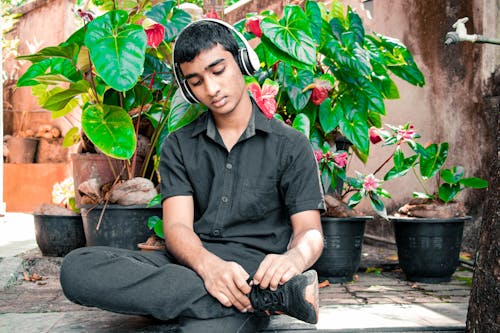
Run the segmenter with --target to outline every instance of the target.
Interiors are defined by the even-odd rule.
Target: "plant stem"
[[[416,171],[415,172],[415,168],[412,167],[412,171],[414,174],[417,180],[424,191],[428,196],[429,194],[429,193],[425,186],[423,181]]]
[[[390,156],[373,172],[373,175],[375,175],[390,161],[393,157],[395,153],[395,149]]]

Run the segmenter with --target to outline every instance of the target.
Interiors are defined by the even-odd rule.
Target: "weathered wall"
[[[76,30],[76,22],[72,0],[38,0],[29,3],[19,8],[19,12],[22,16],[14,32],[19,39],[18,55],[24,55],[33,53],[44,47],[56,45],[63,41]],[[52,122],[50,112],[42,109],[32,95],[30,87],[15,88],[14,84],[4,88],[4,98],[9,104],[4,117],[4,131],[8,134],[15,132],[21,125],[22,120],[24,129],[30,128],[36,131],[39,125]],[[66,119],[60,119],[54,122],[61,127],[70,127],[73,122],[71,116]],[[31,63],[23,60],[19,65],[19,75],[22,75]],[[9,64],[5,68],[9,70]]]
[[[499,54],[500,47],[493,45],[464,43],[448,46],[443,44],[446,33],[453,30],[452,25],[458,18],[469,17],[469,21],[466,25],[469,33],[483,34],[492,37],[499,37],[498,30],[499,0],[463,1],[441,1],[435,2],[414,0],[406,1],[387,1],[373,0],[372,20],[364,20],[367,27],[376,32],[400,39],[409,48],[423,72],[426,79],[426,85],[422,88],[414,87],[400,80],[396,81],[400,90],[401,99],[387,102],[387,123],[396,124],[411,122],[422,136],[424,141],[435,142],[447,141],[451,144],[447,165],[464,165],[468,176],[476,176],[488,179],[488,167],[492,162],[497,151],[496,142],[495,120],[498,115],[498,99],[492,99],[494,83],[492,83],[494,72],[500,68]],[[488,193],[484,190],[466,190],[459,198],[464,199],[470,208],[470,212],[474,217],[474,222],[466,227],[465,240],[466,247],[475,248],[484,198]],[[387,187],[394,197],[388,204],[389,209],[399,207],[413,191],[420,190],[417,182],[408,177]],[[369,171],[385,159],[387,153],[379,147],[374,147],[375,157],[364,170]],[[354,8],[361,10],[359,1],[344,1]],[[371,232],[377,232],[375,227]]]

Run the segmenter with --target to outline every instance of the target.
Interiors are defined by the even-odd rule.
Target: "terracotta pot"
[[[35,138],[10,137],[8,141],[8,147],[9,151],[8,160],[9,163],[34,163],[35,161],[38,144],[39,140]]]

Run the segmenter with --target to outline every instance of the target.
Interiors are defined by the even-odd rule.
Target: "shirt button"
[[[231,168],[232,170],[232,164],[231,163],[227,163],[226,166],[226,168],[230,170]]]
[[[228,197],[224,196],[221,198],[222,202],[227,203],[229,201]]]
[[[212,234],[214,235],[212,236],[219,236],[221,233],[220,229],[215,229]]]

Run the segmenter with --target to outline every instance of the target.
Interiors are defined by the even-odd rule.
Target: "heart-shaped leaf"
[[[134,154],[136,147],[136,137],[134,127],[131,119],[125,110],[117,106],[105,105],[89,105],[82,111],[82,128],[92,143],[106,155],[119,159],[130,159]]]
[[[128,18],[127,12],[120,10],[113,10],[95,19],[87,25],[87,32],[85,38],[85,44],[89,50],[91,59],[99,76],[109,85],[117,91],[126,91],[132,88],[136,83],[143,71],[147,38],[144,30],[141,25],[130,24],[126,23]]]

